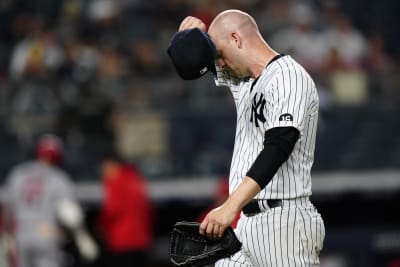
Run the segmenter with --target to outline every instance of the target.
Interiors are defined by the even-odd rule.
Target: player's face
[[[228,42],[224,40],[217,40],[216,42],[214,41],[215,45],[217,49],[217,54],[216,61],[218,66],[224,69],[228,69],[231,72],[236,76],[240,78],[246,77],[245,72],[244,66],[241,62],[240,58],[237,52],[237,49],[232,42]]]

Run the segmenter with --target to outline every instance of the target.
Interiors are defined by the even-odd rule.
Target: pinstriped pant
[[[293,267],[297,266],[300,267],[319,266],[319,253],[322,248],[325,235],[325,230],[323,221],[320,215],[311,203],[308,201],[306,203],[299,205],[292,204],[281,207],[270,209],[264,212],[251,217],[247,217],[242,214],[235,232],[243,244],[243,248],[238,252],[229,258],[222,259],[215,264],[216,267]]]

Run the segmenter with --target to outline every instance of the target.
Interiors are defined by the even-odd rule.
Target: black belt
[[[274,199],[262,200],[253,199],[245,206],[244,206],[242,210],[244,214],[248,217],[253,216],[266,210],[278,207],[282,207],[282,200],[278,199]]]

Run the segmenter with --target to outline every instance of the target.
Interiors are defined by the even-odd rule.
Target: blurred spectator
[[[98,77],[97,82],[96,91],[98,91],[111,101],[117,104],[121,104],[123,100],[126,89],[126,83],[124,83],[124,77],[127,73],[127,68],[126,63],[118,52],[115,48],[110,46],[105,46],[101,51],[97,72]]]
[[[147,187],[146,182],[137,169],[132,165],[123,162],[115,152],[110,152],[105,155],[101,164],[101,170],[103,182],[104,198],[100,216],[101,230],[104,235],[104,240],[108,255],[106,261],[108,266],[118,266],[122,267],[127,266],[146,266],[148,252],[152,245],[152,210]]]
[[[385,73],[393,67],[393,61],[390,57],[385,51],[385,44],[383,39],[381,35],[377,32],[373,32],[373,33],[369,35],[368,46],[367,54],[366,59],[367,70],[375,73],[379,75],[380,74]]]
[[[63,144],[58,137],[51,135],[42,135],[37,144],[37,160],[25,162],[18,165],[10,172],[8,178],[6,202],[9,210],[7,218],[8,229],[13,229],[15,233],[17,252],[17,263],[19,267],[50,267],[65,266],[61,249],[63,238],[60,226],[70,231],[81,255],[86,260],[91,261],[97,257],[97,247],[84,228],[83,221],[83,215],[76,201],[70,177],[57,166],[62,162],[63,152]]]
[[[292,56],[309,71],[313,72],[319,69],[325,57],[326,51],[326,46],[322,41],[320,33],[318,33],[315,25],[318,19],[318,18],[313,6],[306,2],[302,1],[291,5],[288,13],[292,26],[277,32],[272,38],[271,42],[272,46],[282,53],[286,53]]]
[[[330,84],[333,98],[334,98],[337,105],[346,106],[361,106],[366,104],[369,96],[368,92],[367,83],[367,76],[365,72],[361,70],[348,70],[338,69],[333,72],[330,77]]]
[[[12,128],[21,139],[29,139],[35,133],[46,131],[51,131],[55,117],[60,107],[59,100],[53,82],[54,76],[61,66],[64,59],[64,53],[58,42],[56,34],[51,30],[43,25],[44,23],[40,17],[30,16],[31,21],[27,25],[30,30],[14,48],[10,57],[9,77],[12,82],[10,86],[12,90],[9,101],[9,111],[11,112]]]
[[[57,27],[57,31],[62,41],[65,42],[72,40],[78,36],[79,32],[76,30],[83,26],[81,25],[84,23],[82,14],[83,10],[83,0],[69,0],[62,3],[60,8],[59,23]]]
[[[367,103],[369,96],[367,75],[365,71],[362,67],[367,51],[367,42],[360,32],[355,29],[347,16],[334,5],[325,5],[326,22],[324,30],[322,34],[322,44],[326,49],[321,67],[323,71],[324,75],[328,77],[328,86],[331,90],[332,96],[336,104],[346,106],[361,106]]]
[[[96,46],[118,46],[123,40],[121,37],[122,33],[122,29],[120,23],[121,18],[120,14],[120,7],[119,5],[120,1],[106,0],[94,0],[89,3],[87,11],[88,20],[86,26],[86,32],[90,34],[96,42]]]
[[[393,86],[393,75],[395,70],[394,67],[395,67],[394,60],[386,53],[385,48],[385,44],[383,38],[378,32],[374,32],[369,35],[368,44],[367,57],[366,55],[365,65],[366,69],[370,75],[369,76],[369,89],[372,95],[381,98],[379,99],[384,99],[385,96],[392,96],[396,97],[396,86]]]
[[[329,55],[337,57],[340,62],[342,66],[348,69],[360,68],[366,54],[367,50],[367,41],[359,31],[354,28],[349,19],[346,15],[338,11],[337,13],[332,16],[333,17],[331,21],[332,23],[324,33],[323,36],[323,45],[328,48]]]
[[[204,79],[187,82],[176,76],[165,50],[180,21],[187,15],[194,15],[209,23],[218,12],[224,9],[239,8],[254,15],[259,22],[261,32],[271,40],[271,44],[277,51],[291,55],[304,65],[314,78],[321,97],[320,108],[334,111],[341,106],[361,106],[368,108],[371,100],[385,107],[387,103],[395,105],[400,101],[399,84],[399,65],[396,56],[398,36],[394,21],[396,1],[349,2],[334,0],[315,1],[303,0],[262,1],[258,0],[245,1],[235,0],[212,1],[208,0],[171,0],[167,1],[105,0],[15,1],[5,0],[0,3],[0,113],[5,131],[17,137],[21,151],[26,151],[26,145],[31,144],[33,136],[41,132],[62,130],[62,134],[73,132],[79,134],[82,145],[75,145],[76,150],[85,149],[91,134],[104,128],[104,110],[127,112],[162,112],[167,126],[171,124],[170,118],[176,113],[192,114],[201,110],[207,117],[226,110],[226,104],[232,103],[230,92],[225,90],[216,90],[212,80]],[[91,157],[79,160],[81,166],[71,166],[79,177],[96,177],[95,173],[89,174],[84,166],[92,164]],[[73,110],[77,115],[72,128],[63,120],[68,110]],[[197,148],[192,151],[193,159],[204,158],[204,167],[212,162]],[[184,167],[181,171],[192,175],[203,174],[203,169]],[[178,158],[184,155],[172,155],[173,151],[169,151],[160,158]],[[0,169],[9,169],[1,161],[6,155],[0,152]],[[147,156],[141,152],[136,155],[142,158]],[[0,142],[7,143],[0,133]],[[147,159],[137,162],[142,166]],[[214,147],[217,154],[221,147]],[[142,138],[136,143],[145,143]],[[108,129],[113,133],[119,129]],[[162,135],[169,135],[166,130]]]
[[[88,82],[93,79],[99,62],[100,54],[99,49],[94,42],[91,35],[80,40],[72,45],[70,53],[70,58],[72,66],[72,76],[75,80],[77,82],[83,83]]]
[[[260,28],[260,32],[265,36],[269,37],[278,32],[290,26],[289,25],[289,21],[288,19],[290,6],[289,4],[290,0],[283,0],[281,1],[262,1],[259,8],[255,14],[255,20],[259,22],[258,24]]]
[[[29,77],[34,76],[43,76],[45,71],[55,71],[61,64],[63,60],[63,52],[60,47],[53,32],[50,30],[45,31],[39,18],[33,18],[32,25],[35,25],[34,30],[31,31],[27,37],[17,44],[12,54],[10,61],[10,75],[15,80],[19,80],[27,76]]]
[[[153,89],[149,81],[142,79],[136,79],[138,80],[131,81],[127,86],[126,90],[120,100],[119,105],[122,108],[127,111],[137,111],[150,110],[153,108],[153,104],[151,96]]]
[[[140,38],[131,42],[130,53],[131,70],[131,74],[135,77],[139,77],[153,79],[156,75],[156,73],[161,73],[162,68],[159,53],[157,49],[155,40],[148,38]]]
[[[108,24],[118,16],[119,12],[118,1],[106,0],[95,0],[90,3],[88,10],[88,18],[102,25],[106,25]]]

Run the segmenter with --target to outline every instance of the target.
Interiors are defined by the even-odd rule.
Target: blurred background
[[[43,133],[54,133],[64,141],[63,169],[71,176],[79,202],[85,211],[87,227],[101,247],[102,237],[97,234],[97,221],[104,195],[101,184],[100,164],[104,151],[113,146],[121,157],[137,167],[147,183],[153,209],[153,241],[148,266],[170,266],[168,260],[169,231],[176,220],[194,220],[213,203],[222,190],[218,189],[221,177],[228,176],[233,146],[236,119],[233,100],[228,89],[215,87],[210,74],[195,81],[182,81],[174,71],[166,52],[170,40],[184,16],[194,15],[209,24],[217,13],[226,9],[237,8],[250,13],[256,20],[264,37],[275,50],[291,55],[309,71],[316,83],[320,99],[320,116],[313,173],[313,201],[325,219],[326,231],[325,247],[321,257],[322,267],[383,266],[390,267],[400,266],[400,146],[400,33],[398,29],[400,2],[393,0],[311,0],[307,1],[287,0],[227,0],[221,1],[196,0],[0,0],[0,179],[5,197],[6,178],[12,167],[33,157],[36,139]]]

